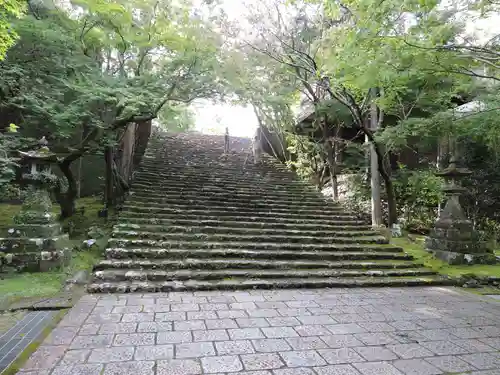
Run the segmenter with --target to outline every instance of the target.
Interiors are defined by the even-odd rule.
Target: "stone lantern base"
[[[51,202],[47,191],[32,188],[28,197],[25,201],[20,213],[14,219],[15,223],[7,231],[7,236],[0,239],[0,269],[5,268],[17,271],[45,272],[55,268],[69,264],[71,256],[71,248],[68,244],[68,235],[61,233],[61,228],[55,217],[51,212]]]
[[[478,234],[473,228],[471,222],[467,220],[454,220],[445,218],[437,221],[426,241],[426,249],[434,254],[435,257],[453,265],[466,264],[496,264],[496,258],[492,251],[487,250],[486,241],[480,241]]]

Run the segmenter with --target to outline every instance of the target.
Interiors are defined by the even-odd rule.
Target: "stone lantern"
[[[6,238],[0,238],[0,264],[5,267],[13,268],[19,271],[47,271],[54,267],[65,264],[69,258],[69,250],[63,248],[67,241],[67,235],[62,234],[60,225],[52,211],[52,204],[49,191],[54,188],[59,179],[52,172],[51,167],[53,163],[57,162],[57,156],[49,150],[44,136],[40,141],[38,149],[25,152],[20,151],[21,165],[27,170],[22,175],[22,180],[28,187],[25,199],[20,211],[14,218],[14,225],[8,229]]]
[[[443,170],[436,173],[436,175],[445,178],[445,185],[443,189],[446,197],[446,203],[432,229],[429,236],[426,240],[426,248],[438,258],[452,264],[489,264],[497,262],[493,252],[487,249],[485,241],[481,241],[478,232],[474,230],[472,222],[467,217],[460,203],[459,198],[467,190],[460,185],[460,179],[473,173],[466,168],[459,166],[458,162],[459,158],[456,146],[456,141],[451,141],[450,148],[451,155],[448,167]]]

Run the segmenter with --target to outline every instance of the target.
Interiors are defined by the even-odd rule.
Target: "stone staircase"
[[[356,215],[331,202],[327,202],[322,195],[300,180],[284,166],[265,155],[261,165],[253,165],[250,139],[231,138],[231,153],[224,155],[224,137],[195,134],[168,135],[162,134],[151,139],[145,158],[136,174],[131,192],[123,206],[106,251],[106,259],[95,266],[93,281],[88,287],[90,292],[147,292],[181,290],[319,287],[388,286],[444,284],[445,280],[417,263],[400,248],[388,245],[386,240]]]

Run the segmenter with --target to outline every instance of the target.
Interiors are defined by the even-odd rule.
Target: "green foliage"
[[[17,40],[18,36],[11,24],[11,20],[21,17],[24,12],[26,8],[26,2],[21,0],[2,0],[0,7],[0,61],[3,60],[7,51]]]
[[[404,229],[414,233],[427,233],[434,223],[437,216],[437,208],[443,199],[442,186],[443,182],[441,178],[435,176],[433,170],[415,170],[411,171],[401,166],[395,177],[395,191],[397,195],[399,212]]]

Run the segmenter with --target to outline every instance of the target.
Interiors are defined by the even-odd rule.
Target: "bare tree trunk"
[[[370,148],[370,161],[371,183],[371,196],[372,218],[372,226],[378,226],[382,225],[382,211],[381,202],[380,183],[379,162],[377,153],[375,151],[375,145],[371,141]],[[374,133],[377,129],[378,125],[378,109],[374,99],[376,96],[376,89],[372,89],[372,100],[370,112],[370,128]]]
[[[104,153],[106,166],[105,171],[105,194],[106,208],[108,209],[113,206],[113,150],[111,146],[106,146]]]
[[[56,197],[58,202],[60,206],[60,218],[65,219],[70,217],[74,215],[76,211],[77,185],[76,181],[70,167],[72,162],[65,161],[59,164],[58,164],[61,171],[66,178],[68,183],[68,188],[66,192],[56,191]]]

